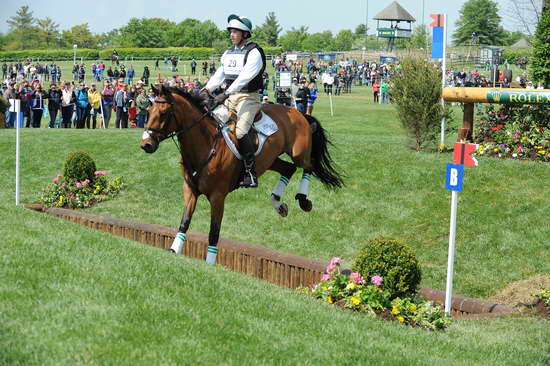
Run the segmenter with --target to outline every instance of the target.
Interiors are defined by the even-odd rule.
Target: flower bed
[[[550,289],[541,288],[539,291],[531,295],[538,299],[537,308],[541,316],[545,317],[546,318],[550,318]]]
[[[84,208],[90,207],[94,204],[105,200],[117,194],[123,186],[122,177],[117,177],[111,180],[107,178],[107,172],[103,171],[95,171],[93,179],[86,179],[82,181],[75,181],[67,179],[61,174],[58,174],[44,190],[40,198],[40,203],[47,207]]]
[[[476,141],[480,146],[475,155],[482,156],[493,156],[501,158],[507,158],[542,161],[546,162],[550,161],[550,107],[538,105],[525,105],[521,106],[505,105],[498,108],[493,105],[487,105],[477,120]]]
[[[328,303],[370,315],[377,316],[390,320],[394,320],[412,326],[416,326],[431,330],[445,329],[450,323],[451,319],[445,314],[440,305],[426,300],[417,294],[410,297],[401,297],[392,298],[392,293],[384,287],[384,277],[375,275],[365,280],[358,271],[347,275],[341,272],[340,267],[342,259],[337,257],[332,259],[319,283],[305,290],[309,294]]]

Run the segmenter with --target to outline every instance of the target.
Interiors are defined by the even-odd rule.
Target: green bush
[[[375,275],[384,277],[382,287],[390,292],[392,298],[403,297],[409,296],[415,293],[421,280],[421,270],[414,252],[411,248],[400,241],[389,238],[376,238],[367,242],[358,254],[352,267],[353,271],[358,272],[365,278],[370,278]]]
[[[70,182],[81,182],[87,179],[92,182],[95,179],[96,165],[93,159],[86,153],[80,151],[76,151],[69,154],[65,162],[63,174],[66,180]]]
[[[10,62],[23,60],[27,58],[32,58],[33,60],[50,61],[73,60],[74,56],[74,53],[72,49],[48,49],[44,50],[31,50],[9,51],[0,51],[0,61],[5,61]],[[89,60],[97,60],[99,56],[98,50],[88,49],[76,49],[76,59],[83,58]]]
[[[531,63],[531,73],[532,77],[535,82],[541,82],[546,88],[550,88],[550,5],[547,1],[542,15],[538,23],[534,39],[533,56],[530,61]]]
[[[502,52],[501,59],[503,62],[507,60],[509,64],[516,64],[518,60],[518,59],[523,58],[528,59],[530,58],[532,54],[532,50],[530,49],[506,49]]]
[[[189,60],[193,58],[198,60],[207,59],[216,54],[214,48],[198,48],[176,47],[169,48],[115,48],[121,60],[134,58],[143,59],[154,59],[174,56],[184,60]],[[99,57],[105,60],[109,59],[113,49],[106,49],[99,52]]]

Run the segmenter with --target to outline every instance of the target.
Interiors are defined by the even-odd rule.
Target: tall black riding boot
[[[242,180],[239,184],[240,187],[251,187],[253,188],[258,186],[258,182],[256,174],[254,145],[249,135],[248,134],[239,139],[238,138],[238,143],[239,151],[243,157],[243,161],[245,170],[244,176]]]

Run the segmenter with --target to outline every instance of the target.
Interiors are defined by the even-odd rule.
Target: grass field
[[[445,333],[430,333],[343,312],[286,290],[189,259],[172,257],[160,251],[13,206],[14,198],[14,131],[1,130],[0,151],[3,157],[0,174],[3,220],[0,230],[4,243],[0,250],[0,364],[42,365],[77,364],[399,364],[450,364],[457,365],[546,364],[549,360],[548,323],[530,317],[458,321]],[[332,193],[315,181],[310,188],[315,210],[308,214],[301,212],[293,200],[298,178],[291,182],[285,196],[291,210],[288,218],[279,218],[270,205],[269,195],[278,178],[273,172],[261,177],[259,189],[235,191],[228,199],[221,236],[321,260],[340,255],[348,266],[364,241],[382,234],[402,239],[415,248],[423,270],[423,285],[444,289],[446,267],[450,196],[443,188],[445,164],[451,160],[451,154],[417,153],[407,148],[407,141],[391,106],[371,104],[368,90],[357,87],[352,94],[334,98],[335,116],[331,118],[327,98],[322,95],[314,112],[329,132],[334,143],[333,156],[346,176],[346,188]],[[550,165],[539,163],[482,159],[478,168],[467,168],[464,192],[460,194],[455,272],[455,292],[467,296],[486,298],[513,281],[550,272],[548,209],[550,202]],[[124,177],[128,188],[114,200],[102,203],[87,212],[177,227],[182,210],[181,188],[176,147],[167,142],[152,156],[139,151],[140,130],[76,130],[26,129],[22,131],[22,202],[36,201],[39,190],[61,170],[65,154],[78,148],[93,155],[99,168]],[[209,216],[207,201],[201,198],[191,225],[193,231],[208,232]]]

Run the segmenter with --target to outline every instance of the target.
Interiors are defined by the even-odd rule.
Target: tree
[[[407,43],[407,48],[415,48],[420,49],[418,48],[426,49],[431,47],[431,36],[430,38],[428,27],[423,25],[417,25],[413,30],[411,37]]]
[[[31,11],[30,11],[28,6],[24,5],[17,11],[15,16],[10,17],[7,21],[10,30],[9,35],[10,43],[7,48],[14,49],[19,49],[30,48],[36,45],[36,33],[35,20]]]
[[[303,50],[303,44],[305,40],[309,37],[308,31],[308,27],[304,26],[299,27],[301,28],[296,29],[293,27],[282,36],[280,37],[279,42],[282,47],[284,51],[294,51]]]
[[[546,88],[550,88],[550,4],[547,0],[544,8],[534,36],[533,54],[530,65],[532,76],[535,82],[542,82]]]
[[[525,32],[529,37],[533,37],[533,32],[537,25],[540,19],[543,5],[543,0],[509,0],[510,6],[507,12],[508,18]]]
[[[73,44],[77,44],[79,48],[96,48],[98,44],[99,36],[94,35],[90,32],[88,24],[84,22],[84,24],[75,25],[69,30],[63,31],[61,37],[65,47],[72,47]]]
[[[341,30],[336,36],[333,43],[334,45],[334,49],[338,51],[348,51],[352,49],[352,47],[354,39],[354,35],[351,30]]]
[[[263,24],[252,31],[254,34],[258,34],[258,38],[262,40],[266,45],[271,46],[277,46],[279,34],[282,30],[276,17],[274,12],[269,12]]]
[[[302,49],[305,51],[315,52],[318,51],[329,51],[334,49],[334,41],[333,37],[332,32],[328,31],[315,33],[309,36],[303,41],[302,45]]]
[[[131,18],[126,26],[122,27],[120,30],[123,42],[123,46],[137,47],[154,48],[165,47],[168,45],[167,38],[167,33],[176,26],[174,23],[168,20],[159,18]]]
[[[456,24],[456,29],[453,35],[455,45],[464,45],[469,43],[472,39],[472,34],[476,34],[480,44],[495,45],[502,45],[505,37],[503,28],[500,25],[501,18],[498,14],[498,10],[496,2],[489,0],[469,0],[465,2],[460,11],[460,16]]]
[[[49,48],[53,46],[58,46],[60,41],[60,34],[58,28],[60,26],[47,16],[46,18],[37,20],[37,26],[39,31],[38,34],[39,39],[45,48]]]
[[[363,40],[367,33],[367,29],[366,24],[360,24],[355,28],[355,32],[354,32],[356,37],[363,37]]]
[[[442,90],[441,85],[441,72],[432,63],[424,61],[421,57],[407,57],[402,59],[400,72],[395,74],[391,91],[393,102],[395,103],[398,117],[403,127],[414,142],[414,148],[419,152],[426,144],[435,142],[438,135],[441,117],[449,117],[448,110],[443,107],[440,102]]]
[[[221,30],[211,21],[200,22],[199,20],[191,18],[187,18],[173,27],[167,34],[168,42],[170,46],[185,47],[212,47],[214,41],[220,40],[227,37],[227,33]]]

